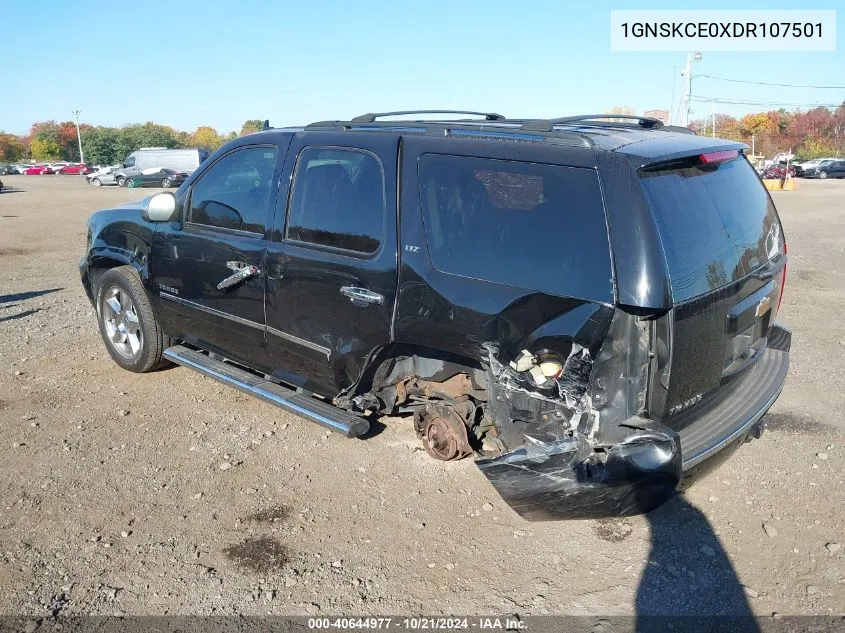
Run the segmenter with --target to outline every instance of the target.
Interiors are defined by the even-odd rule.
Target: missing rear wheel
[[[420,415],[417,425],[420,432],[425,450],[433,458],[445,461],[460,459],[472,454],[472,449],[469,444],[466,424],[454,409],[448,405],[428,406]]]

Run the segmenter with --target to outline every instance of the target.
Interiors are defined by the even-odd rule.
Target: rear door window
[[[780,225],[772,202],[753,168],[745,158],[741,156],[727,162],[712,164],[701,164],[696,157],[662,168],[641,171],[641,181],[651,205],[667,259],[674,301],[678,303],[723,287],[751,272],[779,253],[783,244]]]
[[[556,294],[584,298],[604,300],[611,296],[611,268],[605,216],[597,174],[594,170],[534,163],[425,153],[418,162],[419,182],[428,246],[432,264],[442,272]]]
[[[375,254],[384,239],[386,204],[383,168],[379,160],[370,152],[358,149],[309,147],[301,150],[295,172],[286,230],[287,240],[340,249],[366,255]]]

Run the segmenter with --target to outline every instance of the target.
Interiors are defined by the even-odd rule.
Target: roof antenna
[[[264,120],[262,126],[262,131],[264,131],[270,129],[271,129],[270,126],[269,120]]]

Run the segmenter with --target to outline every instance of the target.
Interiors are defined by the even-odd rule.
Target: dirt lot
[[[388,420],[384,432],[366,441],[346,440],[180,367],[141,376],[122,371],[108,357],[78,278],[77,263],[84,250],[86,216],[95,209],[140,198],[139,190],[88,188],[81,176],[2,177],[20,191],[0,193],[0,613],[44,616],[51,613],[100,614],[447,614],[508,613],[535,614],[753,613],[762,615],[845,613],[845,424],[842,417],[845,394],[845,181],[801,181],[801,191],[774,193],[785,227],[791,261],[781,320],[794,329],[792,363],[787,388],[766,419],[769,428],[762,438],[743,447],[717,473],[649,516],[598,522],[526,523],[505,505],[470,461],[437,463],[422,452],[407,420]]]

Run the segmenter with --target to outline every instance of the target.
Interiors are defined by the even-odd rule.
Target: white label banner
[[[610,14],[612,51],[747,51],[751,52],[774,51],[836,51],[836,10],[612,10]]]

